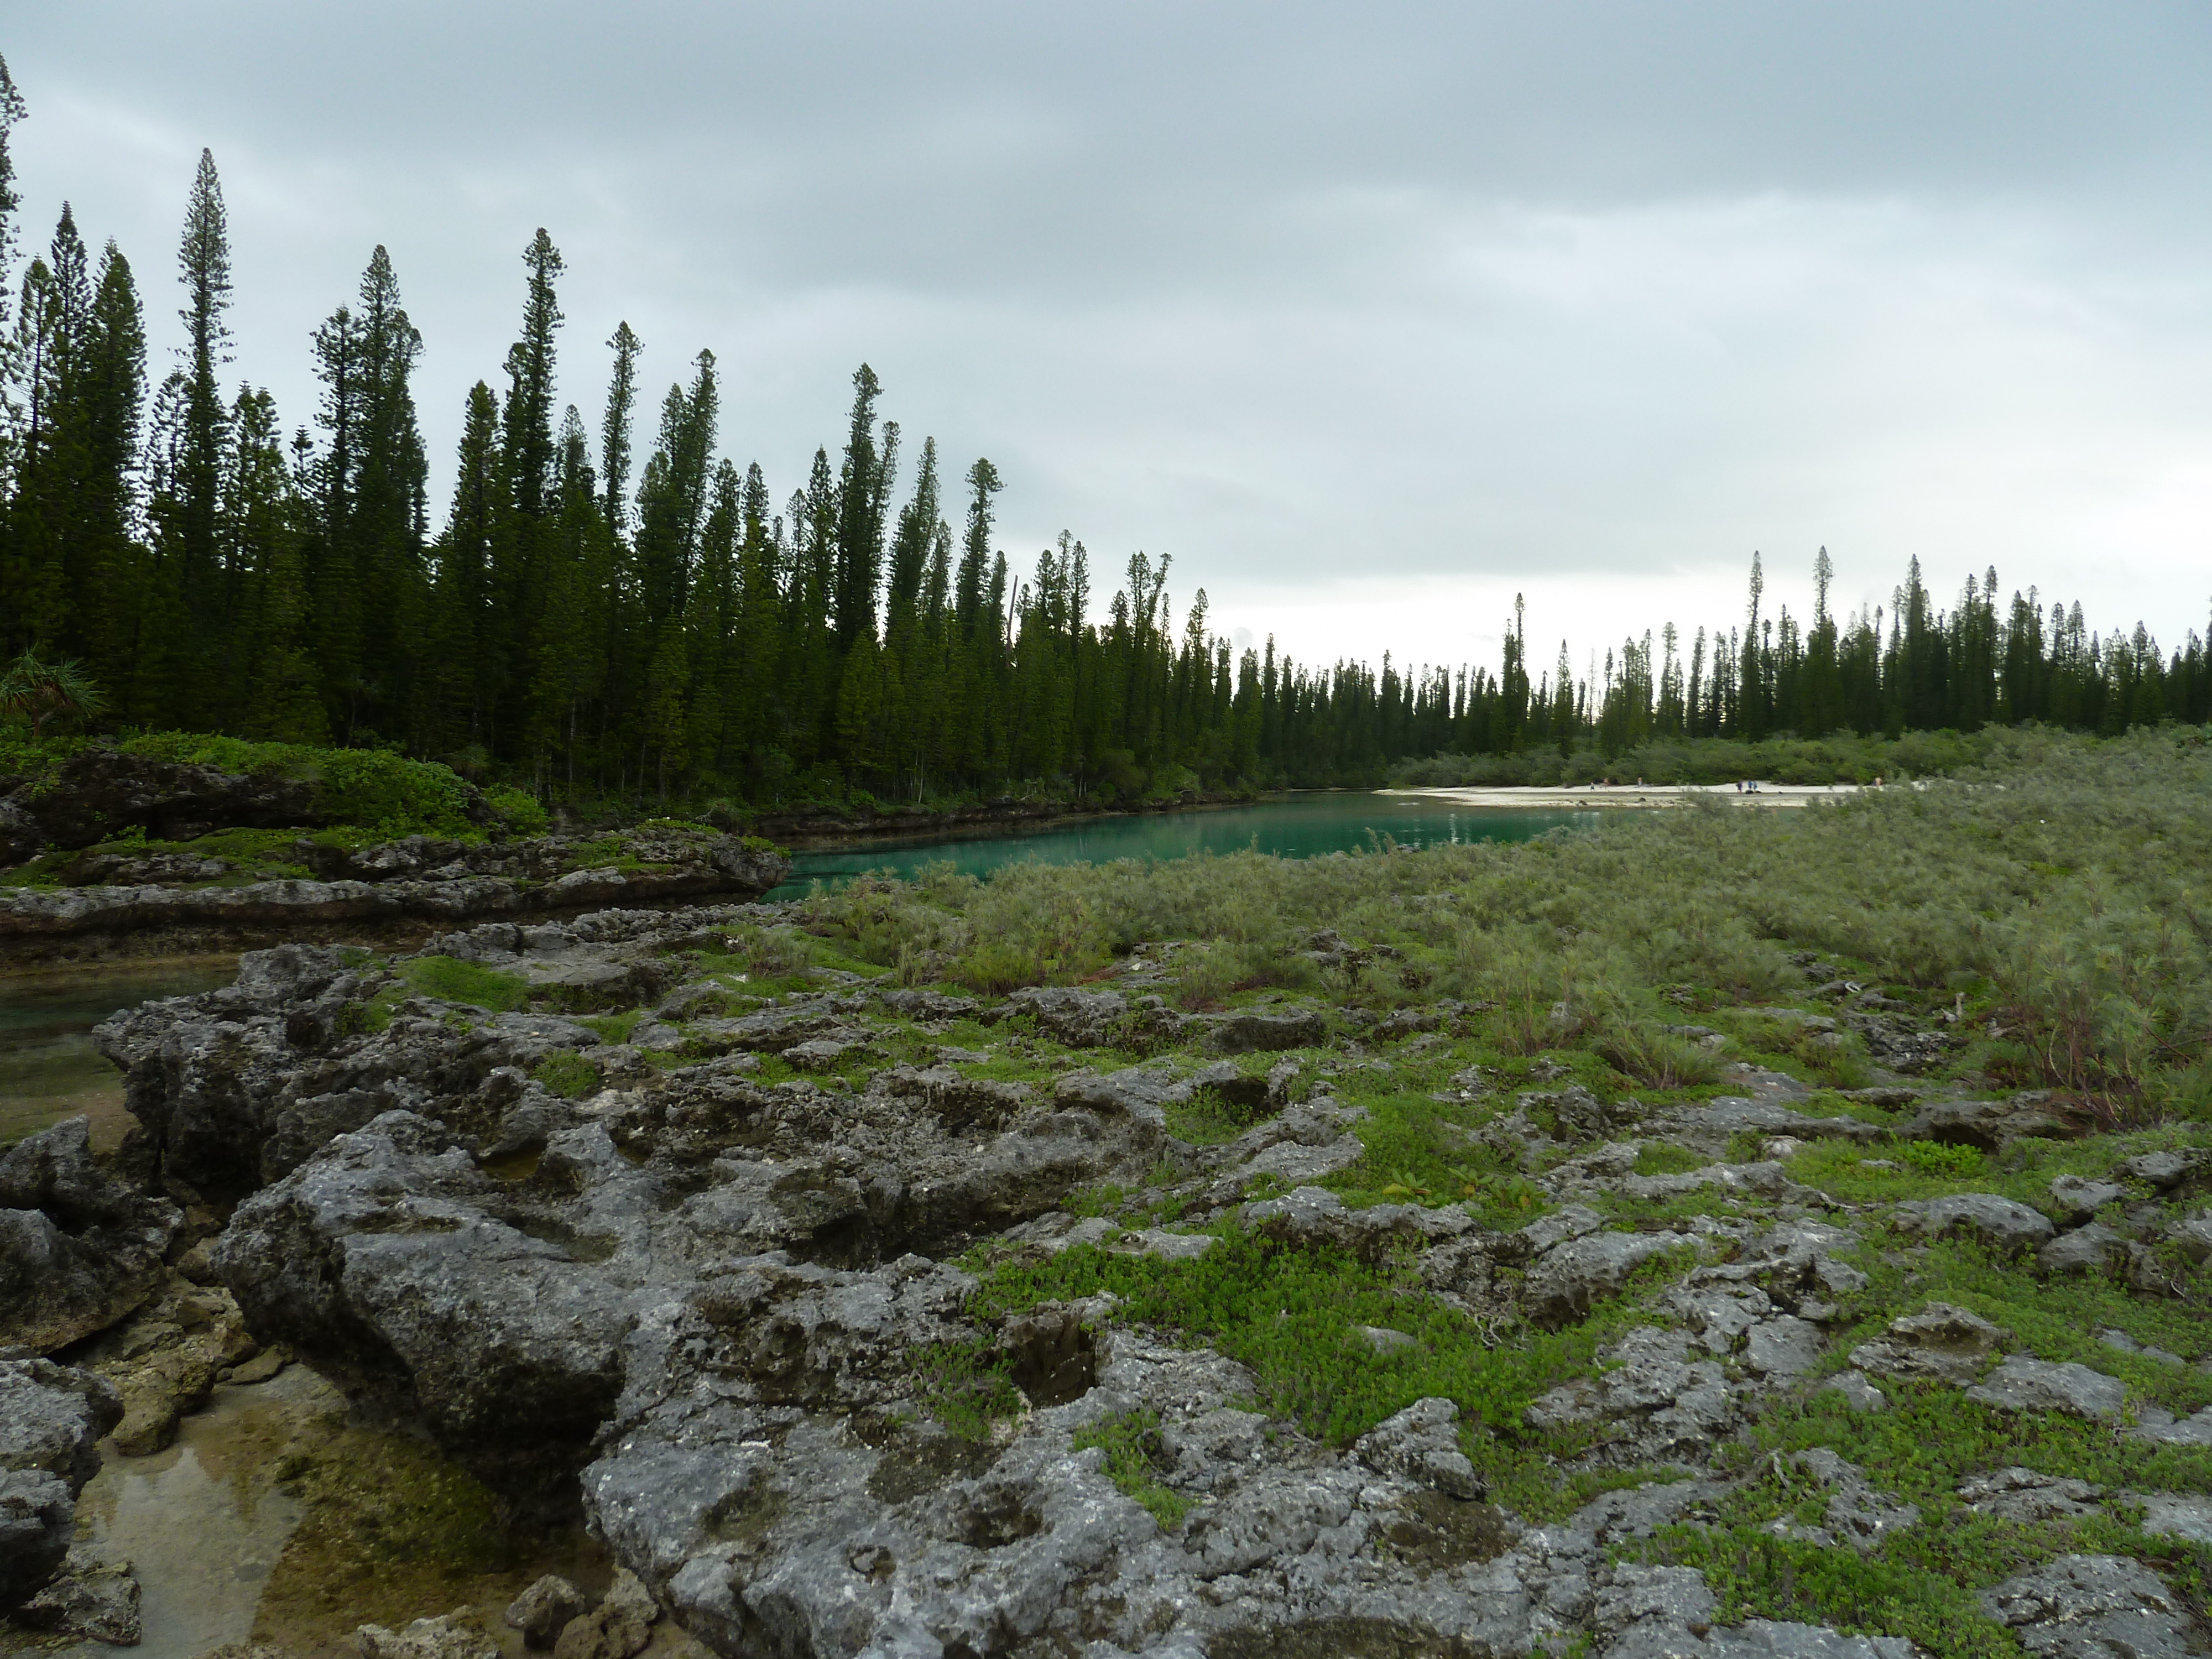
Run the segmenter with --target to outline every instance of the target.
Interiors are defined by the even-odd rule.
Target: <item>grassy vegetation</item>
[[[1507,1056],[1594,1050],[1648,1086],[1688,1085],[1703,1062],[1661,1037],[1713,1010],[1743,1024],[1739,1048],[1821,1085],[1851,1086],[1866,1066],[1856,1043],[1747,1012],[1808,990],[1802,953],[1918,1010],[1960,1012],[1950,1073],[2003,1085],[2055,1088],[2113,1123],[2212,1113],[2212,901],[2201,874],[2212,862],[2212,750],[2203,730],[2179,727],[2098,744],[2040,732],[1997,732],[1975,739],[1984,766],[1923,790],[1893,790],[1786,813],[1743,813],[1726,805],[1618,818],[1589,832],[1517,846],[1473,845],[1291,861],[1249,854],[1154,863],[1011,866],[985,883],[938,867],[910,883],[871,878],[802,902],[808,927],[908,982],[948,981],[981,990],[1091,979],[1142,939],[1197,939],[1253,966],[1206,994],[1227,1006],[1288,994],[1259,964],[1278,962],[1294,981],[1307,965],[1294,953],[1317,928],[1404,953],[1392,971],[1328,981],[1332,1001],[1377,1012],[1441,994],[1486,1005],[1468,1029],[1490,1050]]]
[[[1832,1394],[1782,1405],[1735,1450],[1745,1480],[1723,1502],[1715,1524],[1666,1528],[1638,1552],[1645,1559],[1699,1567],[1721,1598],[1723,1620],[1766,1616],[1909,1637],[1936,1654],[2017,1656],[2018,1642],[1981,1610],[1978,1589],[2074,1550],[2104,1551],[2154,1559],[2202,1604],[2212,1550],[2140,1534],[2123,1520],[2093,1517],[2069,1525],[2014,1521],[1973,1514],[1954,1494],[1960,1482],[1978,1471],[2017,1466],[2118,1491],[2203,1492],[2212,1490],[2212,1454],[2118,1438],[2106,1427],[2046,1413],[2027,1417],[1992,1410],[1950,1389],[1899,1384],[1889,1411],[1851,1413]],[[1882,1491],[1921,1510],[1921,1520],[1865,1553],[1777,1534],[1777,1527],[1817,1527],[1825,1520],[1830,1495],[1788,1455],[1814,1448],[1828,1449],[1875,1476]]]
[[[531,1075],[556,1095],[567,1098],[580,1098],[598,1090],[601,1078],[598,1067],[584,1056],[573,1051],[562,1051],[547,1056],[532,1069]]]
[[[1784,1159],[1789,1178],[1853,1206],[1865,1288],[1841,1297],[1820,1369],[1934,1301],[1964,1306],[2003,1328],[2007,1351],[2087,1365],[2124,1382],[2131,1410],[2212,1406],[2212,1373],[2106,1344],[2106,1332],[2192,1361],[2209,1357],[2202,1275],[2176,1297],[2146,1297],[2107,1277],[2039,1275],[2031,1259],[1892,1231],[1880,1206],[1954,1193],[1993,1193],[2048,1209],[2055,1176],[2105,1176],[2136,1152],[2205,1142],[2212,1115],[2212,750],[2203,731],[2167,729],[2100,745],[2041,733],[1986,734],[1942,755],[1861,744],[1869,775],[1955,770],[1954,780],[1777,814],[1694,806],[1521,845],[1393,849],[1297,862],[1258,856],[1008,869],[983,882],[939,867],[910,882],[867,879],[799,907],[815,947],[911,982],[994,992],[1030,982],[1111,985],[1133,948],[1176,942],[1162,994],[1185,1011],[1322,1005],[1337,1041],[1296,1054],[1301,1085],[1358,1113],[1358,1160],[1322,1182],[1352,1204],[1460,1205],[1488,1228],[1519,1227],[1551,1208],[1540,1180],[1562,1159],[1630,1139],[1636,1175],[1681,1176],[1714,1160],[1644,1128],[1655,1114],[1741,1086],[1741,1062],[1790,1075],[1808,1091],[1788,1103],[1810,1117],[1850,1116],[1887,1133],[1872,1140],[1808,1139]],[[1956,1488],[1968,1474],[2014,1464],[2123,1492],[2212,1492],[2212,1455],[2118,1437],[2110,1425],[1993,1411],[1951,1389],[1884,1380],[1893,1408],[1867,1414],[1805,1388],[1765,1397],[1720,1457],[1737,1481],[1716,1518],[1663,1530],[1636,1552],[1702,1569],[1731,1621],[1757,1614],[1911,1637],[1931,1653],[2017,1653],[1976,1599],[1987,1585],[2069,1549],[2107,1549],[2152,1561],[2189,1597],[2212,1590],[2205,1551],[2139,1533],[2124,1499],[2070,1525],[2008,1522],[1968,1511]],[[1627,1328],[1672,1322],[1660,1291],[1680,1279],[1687,1242],[1559,1331],[1469,1314],[1427,1292],[1407,1257],[1370,1261],[1326,1247],[1284,1248],[1225,1220],[1205,1255],[1174,1261],[1103,1248],[976,1253],[978,1318],[1109,1293],[1112,1319],[1214,1348],[1252,1371],[1255,1408],[1338,1446],[1429,1394],[1460,1405],[1465,1450],[1495,1500],[1531,1522],[1566,1516],[1603,1489],[1680,1473],[1618,1465],[1593,1431],[1535,1431],[1524,1419],[1531,1401],[1594,1369]],[[2015,1141],[1997,1156],[1905,1134],[1912,1112],[1848,1092],[1893,1081],[1880,1020],[1936,1037],[1914,1079],[1939,1093],[2000,1098],[2033,1087],[2084,1139]],[[1830,1447],[1923,1517],[1863,1552],[1793,1534],[1822,1524],[1830,1499],[1787,1455]],[[980,1435],[1020,1407],[1000,1357],[983,1344],[928,1359],[930,1407],[957,1431]],[[1117,1485],[1172,1527],[1186,1511],[1142,1412],[1086,1430]],[[1644,1199],[1618,1189],[1586,1200],[1622,1230],[1765,1217],[1772,1200],[1711,1184]],[[1176,1223],[1190,1190],[1170,1171],[1077,1195],[1067,1208],[1133,1226]],[[961,1031],[963,1046],[1018,1045],[969,1072],[1042,1082],[1068,1058],[1025,1024]],[[1176,1136],[1197,1146],[1231,1140],[1265,1113],[1205,1089],[1168,1115]],[[1735,1136],[1729,1161],[1764,1159],[1773,1132]],[[1410,1335],[1411,1346],[1378,1352],[1366,1326]],[[1324,966],[1323,929],[1356,953]]]

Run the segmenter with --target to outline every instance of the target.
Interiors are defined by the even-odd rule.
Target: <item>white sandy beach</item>
[[[1858,785],[1797,786],[1763,783],[1756,789],[1739,790],[1735,785],[1592,785],[1565,787],[1485,787],[1398,788],[1376,791],[1381,794],[1431,798],[1488,808],[1542,808],[1663,807],[1679,805],[1693,798],[1713,798],[1768,808],[1800,807],[1809,802],[1853,796],[1869,787]]]

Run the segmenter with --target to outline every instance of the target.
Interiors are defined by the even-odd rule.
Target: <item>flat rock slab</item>
[[[2201,1545],[2212,1545],[2212,1498],[2197,1495],[2151,1494],[2141,1498],[2145,1512],[2140,1529],[2153,1535],[2172,1537]]]
[[[2049,1410],[2100,1422],[2116,1419],[2125,1400],[2125,1386],[2118,1379],[2075,1363],[2054,1363],[2015,1356],[2007,1359],[1980,1384],[1967,1390],[1967,1397],[2003,1410],[2019,1412]]]
[[[1992,1617],[2013,1629],[2026,1650],[2044,1659],[2201,1659],[2209,1650],[2199,1638],[2186,1606],[2148,1566],[2124,1558],[2075,1554],[2058,1558],[2043,1567],[2005,1581],[1982,1593],[1981,1602]]]
[[[1904,1231],[1932,1237],[1966,1236],[1996,1249],[2009,1250],[2033,1249],[2051,1240],[2057,1230],[2048,1218],[2028,1206],[1992,1194],[1967,1194],[1897,1205],[1893,1214],[1896,1224]]]

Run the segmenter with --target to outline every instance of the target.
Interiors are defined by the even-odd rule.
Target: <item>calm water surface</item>
[[[1245,807],[1104,817],[1009,836],[948,841],[881,842],[851,849],[795,854],[792,879],[769,895],[775,899],[801,896],[817,882],[835,884],[866,872],[886,870],[907,877],[926,864],[948,861],[963,872],[981,876],[1006,864],[1026,860],[1055,864],[1102,862],[1124,858],[1170,859],[1201,851],[1218,854],[1249,848],[1284,857],[1308,857],[1362,848],[1382,836],[1414,848],[1476,842],[1518,842],[1563,827],[1589,827],[1607,814],[1544,810],[1480,810],[1429,798],[1376,795],[1353,792],[1316,792]]]
[[[122,1105],[122,1075],[92,1047],[91,1029],[111,1014],[153,999],[197,994],[231,983],[235,975],[235,957],[213,956],[97,966],[0,977],[0,1147],[72,1115],[90,1115],[95,1146],[112,1147],[131,1121]]]

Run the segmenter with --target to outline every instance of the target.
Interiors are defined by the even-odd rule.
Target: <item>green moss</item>
[[[497,1500],[481,1483],[427,1445],[403,1436],[344,1428],[297,1449],[279,1461],[278,1478],[301,1505],[301,1520],[269,1575],[257,1617],[264,1625],[282,1627],[315,1622],[342,1600],[350,1623],[365,1620],[401,1626],[427,1606],[448,1606],[457,1589],[483,1575],[508,1567],[530,1540],[509,1525]]]
[[[396,971],[414,993],[448,1001],[469,1004],[495,1012],[512,1012],[524,1005],[531,988],[523,978],[446,956],[429,956],[406,959],[396,964]]]
[[[1107,1416],[1075,1431],[1072,1446],[1078,1451],[1098,1447],[1105,1451],[1103,1470],[1118,1490],[1149,1511],[1164,1531],[1174,1532],[1194,1505],[1192,1499],[1163,1485],[1159,1477],[1169,1471],[1170,1462],[1159,1433],[1160,1419],[1157,1412],[1146,1407]]]
[[[1267,1115],[1264,1109],[1237,1106],[1211,1086],[1195,1088],[1188,1102],[1170,1104],[1164,1109],[1170,1134],[1192,1146],[1210,1146],[1231,1142]]]
[[[644,1018],[644,1009],[635,1009],[622,1012],[601,1015],[574,1016],[574,1023],[593,1031],[605,1042],[613,1044],[627,1043],[632,1029]]]
[[[1920,1173],[1951,1181],[1966,1181],[1977,1178],[1982,1174],[1984,1162],[1982,1152],[1975,1147],[1928,1141],[1899,1143],[1894,1149],[1897,1158]]]
[[[1705,1156],[1674,1144],[1662,1141],[1650,1141],[1639,1144],[1633,1173],[1647,1176],[1687,1173],[1704,1167],[1711,1161]]]
[[[548,1055],[533,1068],[532,1076],[556,1095],[568,1098],[578,1098],[597,1091],[600,1081],[599,1070],[586,1058],[574,1051],[561,1051]]]

